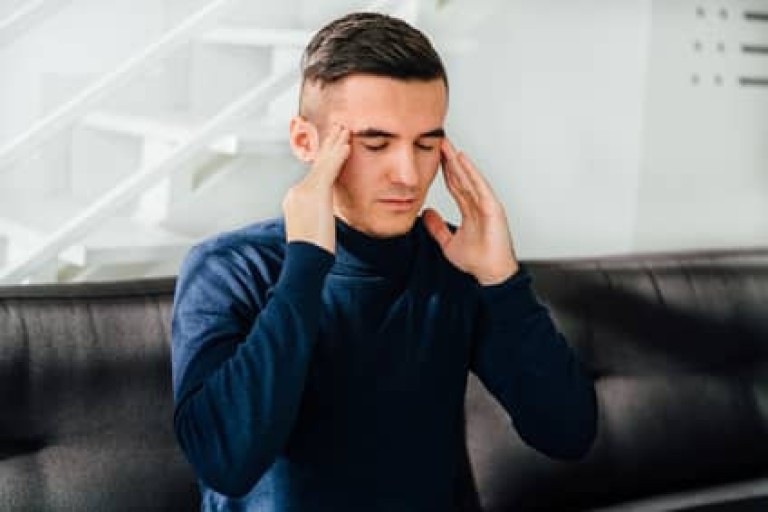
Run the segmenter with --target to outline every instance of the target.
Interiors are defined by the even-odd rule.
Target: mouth
[[[382,205],[391,210],[398,211],[404,211],[411,210],[416,203],[416,198],[385,198],[378,200]]]

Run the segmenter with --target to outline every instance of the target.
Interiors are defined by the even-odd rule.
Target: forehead
[[[400,134],[419,133],[442,127],[447,109],[447,92],[444,82],[440,78],[432,80],[406,80],[368,75],[350,75],[324,88],[322,109],[328,122],[342,124],[353,130],[363,129],[372,127]]]

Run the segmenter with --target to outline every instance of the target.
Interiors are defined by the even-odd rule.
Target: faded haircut
[[[447,89],[448,81],[444,66],[438,54],[426,36],[403,20],[383,14],[366,12],[359,12],[346,15],[331,22],[316,33],[306,47],[301,61],[302,87],[308,83],[318,84],[321,88],[352,74],[366,74],[408,80],[424,80],[442,79]]]

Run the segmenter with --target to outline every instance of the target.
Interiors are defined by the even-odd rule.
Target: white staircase
[[[137,220],[125,217],[114,216],[107,219],[89,233],[81,242],[70,245],[58,255],[59,264],[66,267],[67,280],[77,280],[95,265],[99,267],[153,262],[160,259],[170,259],[178,261],[188,249],[191,241],[189,237],[177,234],[160,226],[145,224]],[[57,224],[56,214],[67,212],[74,216],[80,208],[69,198],[50,198],[46,209],[32,209],[6,196],[3,201],[4,208],[9,210],[15,208],[16,221],[9,221],[6,213],[0,221],[0,264],[6,264],[10,260],[22,258],[45,241],[47,232]],[[58,266],[41,265],[39,270],[18,281],[24,283],[42,280],[61,280],[57,274]]]
[[[289,154],[287,139],[288,121],[296,109],[299,56],[313,32],[308,28],[236,24],[238,2],[231,0],[210,1],[146,47],[85,88],[79,94],[0,147],[0,284],[128,278],[174,272],[189,247],[204,236],[279,213],[281,194],[302,171]],[[414,1],[379,2],[367,8],[402,15],[414,14]],[[366,7],[350,0],[350,10]]]
[[[139,143],[155,143],[159,145],[175,145],[187,138],[204,124],[204,119],[185,119],[177,115],[158,113],[151,117],[121,112],[95,111],[85,116],[80,125],[85,128],[113,134],[136,138]],[[286,135],[287,129],[284,123],[264,118],[240,123],[229,132],[214,139],[207,147],[208,152],[223,155],[255,154],[279,152],[284,153],[288,149]]]

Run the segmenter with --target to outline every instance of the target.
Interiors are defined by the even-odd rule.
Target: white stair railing
[[[0,46],[7,44],[26,31],[34,24],[43,19],[53,12],[65,6],[70,0],[27,0],[27,2],[0,20]]]
[[[0,273],[0,284],[22,283],[25,278],[34,272],[37,267],[55,258],[64,250],[87,234],[92,228],[98,225],[105,219],[118,212],[125,204],[134,199],[177,169],[190,157],[208,145],[219,135],[248,113],[265,106],[277,95],[291,85],[297,79],[296,72],[284,71],[267,79],[231,103],[187,137],[166,158],[141,167],[132,175],[124,179],[88,207],[49,236],[22,261],[12,263]]]
[[[175,49],[193,38],[216,22],[221,14],[232,7],[238,0],[214,0],[186,18],[183,22],[166,33],[158,40],[124,62],[116,69],[97,80],[72,99],[64,104],[0,147],[0,168],[29,153],[30,149],[43,142],[87,112],[90,107],[107,96],[135,76],[168,55]]]
[[[26,278],[89,233],[92,229],[117,212],[126,204],[157,184],[176,170],[188,159],[213,142],[215,138],[232,127],[237,121],[256,110],[267,106],[271,100],[292,85],[298,78],[296,71],[282,68],[263,82],[232,102],[185,138],[164,158],[142,166],[133,174],[123,180],[45,239],[23,259],[12,263],[0,271],[0,284],[24,283]],[[102,98],[105,90],[110,90],[147,65],[146,60],[154,61],[170,49],[166,46],[163,52],[157,45],[171,44],[170,39],[179,42],[186,37],[179,34],[180,27],[173,31],[174,37],[165,37],[153,47],[152,52],[142,52],[142,59],[135,57],[109,76],[109,80],[99,82],[71,102],[73,106],[54,113],[38,130],[44,133],[30,132],[22,135],[0,153],[0,166],[24,148],[30,147],[63,124],[60,118],[65,117],[72,119],[83,113],[94,102],[93,96]],[[367,10],[390,11],[407,19],[415,19],[417,0],[378,0],[368,6]],[[216,0],[195,15],[198,20],[195,29],[199,29],[203,19],[207,20],[232,0]],[[191,21],[191,17],[182,25],[187,26]],[[386,9],[393,4],[394,9]]]

